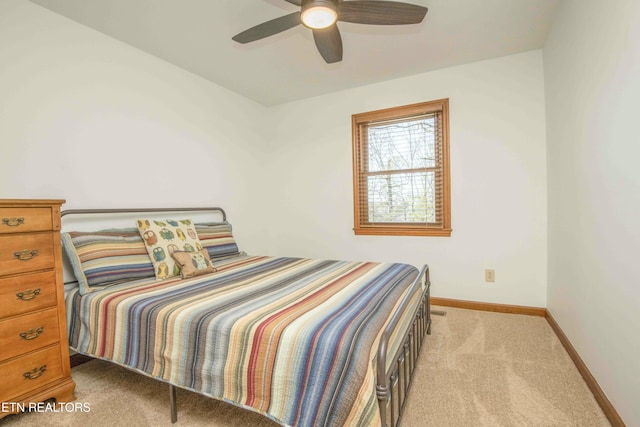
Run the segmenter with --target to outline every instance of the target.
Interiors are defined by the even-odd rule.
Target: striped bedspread
[[[108,360],[166,382],[261,413],[283,425],[310,426],[379,426],[380,419],[375,389],[375,354],[381,333],[394,308],[418,275],[417,268],[404,264],[313,260],[305,259],[243,256],[218,263],[218,273],[185,280],[156,281],[147,279],[108,288],[81,296],[77,291],[67,294],[67,311],[71,347],[81,353]]]

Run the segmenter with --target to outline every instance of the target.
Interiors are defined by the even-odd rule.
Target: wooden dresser
[[[41,402],[54,398],[58,402],[73,402],[75,385],[70,375],[70,365],[63,290],[62,261],[60,233],[60,208],[65,200],[12,200],[0,199],[0,401],[2,405],[1,418],[11,413],[10,407],[19,408],[18,403]]]

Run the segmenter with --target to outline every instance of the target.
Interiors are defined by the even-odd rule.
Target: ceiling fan
[[[336,0],[285,0],[288,2],[301,7],[301,10],[260,24],[238,34],[232,38],[236,42],[244,44],[268,37],[302,24],[312,30],[315,42],[319,52],[327,63],[334,63],[342,60],[343,49],[341,36],[335,21],[374,25],[397,25],[414,24],[422,22],[428,9],[424,7],[402,2],[375,0],[354,0],[350,1]]]

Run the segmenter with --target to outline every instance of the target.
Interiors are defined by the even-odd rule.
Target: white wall
[[[532,52],[392,81],[267,109],[167,63],[26,1],[2,0],[0,8],[0,198],[66,198],[68,207],[144,206],[218,204],[228,209],[240,246],[253,253],[334,258],[387,260],[431,265],[435,296],[544,307],[546,299],[546,207],[544,106],[541,52]],[[448,238],[354,236],[352,231],[351,114],[445,97],[451,98],[452,236]],[[484,284],[484,268],[496,269],[496,284]]]
[[[488,302],[544,307],[546,303],[546,171],[544,90],[541,50],[438,71],[350,90],[270,108],[268,114],[273,126],[270,172],[273,199],[277,201],[280,213],[271,220],[274,230],[273,254],[346,259],[368,259],[430,265],[434,296]],[[451,132],[452,232],[451,238],[440,237],[355,236],[352,230],[353,216],[351,130],[351,114],[431,100],[450,98]],[[496,284],[484,284],[484,268],[496,269]]]
[[[640,139],[638,129],[640,105],[640,4],[635,0],[618,0],[611,2],[592,0],[567,0],[561,3],[556,19],[544,48],[548,148],[549,262],[548,308],[591,371],[627,425],[640,425],[640,286],[640,229],[638,222],[640,215]]]
[[[140,206],[219,205],[228,209],[240,244],[261,252],[262,226],[254,213],[263,192],[255,190],[261,183],[262,152],[264,107],[167,63],[26,1],[2,0],[0,4],[0,198],[65,198],[68,202],[63,208]]]

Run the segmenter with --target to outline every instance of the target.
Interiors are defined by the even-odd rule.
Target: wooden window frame
[[[390,235],[413,236],[434,236],[449,237],[452,231],[451,223],[450,173],[449,160],[449,99],[441,99],[432,101],[385,109],[352,115],[353,182],[354,196],[354,231],[356,235]],[[436,193],[436,203],[441,203],[441,212],[437,224],[431,223],[369,223],[364,220],[367,209],[366,202],[366,194],[362,194],[361,189],[366,189],[366,176],[371,173],[365,170],[367,166],[362,164],[362,152],[368,148],[366,140],[361,139],[361,125],[392,120],[415,117],[426,114],[437,113],[441,113],[441,129],[442,139],[439,152],[436,147],[436,163],[441,170],[441,182],[435,187],[440,190],[441,194]]]

